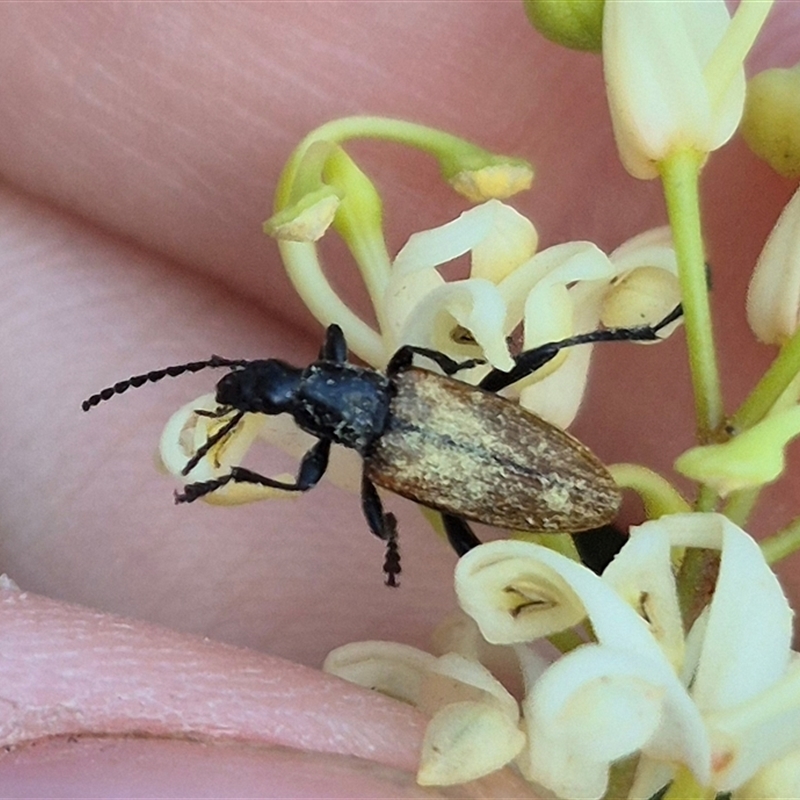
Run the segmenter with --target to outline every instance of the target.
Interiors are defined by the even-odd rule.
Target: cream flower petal
[[[762,769],[750,780],[742,786],[737,787],[733,795],[734,800],[783,800],[800,797],[800,748],[786,756],[770,763]]]
[[[456,346],[452,338],[452,332],[458,324],[470,332],[486,360],[494,367],[509,371],[514,365],[507,346],[503,324],[506,310],[501,296],[494,284],[484,279],[468,279],[444,284],[426,295],[414,308],[405,321],[401,336],[402,342],[435,349],[457,359],[476,356],[476,352],[465,353]]]
[[[631,327],[659,322],[680,302],[680,289],[677,276],[677,258],[674,248],[670,229],[666,226],[646,231],[625,242],[609,256],[615,272],[614,280],[603,298],[601,320],[605,327]],[[680,326],[682,320],[678,320],[660,332],[660,338],[666,338]],[[653,342],[639,342],[644,345]]]
[[[783,344],[797,329],[800,310],[800,191],[798,189],[785,207],[764,246],[751,279],[747,299],[747,316],[750,327],[761,341],[770,344]]]
[[[524,745],[525,737],[519,728],[519,707],[516,701],[488,670],[477,662],[451,652],[437,659],[428,672],[421,693],[420,710],[433,714],[423,742],[417,781],[423,785],[451,785],[472,780],[500,768],[515,758]]]
[[[684,659],[684,642],[683,625],[671,561],[671,544],[668,531],[664,527],[645,524],[631,529],[629,540],[602,574],[602,579],[648,623],[651,632],[677,673],[682,667]]]
[[[637,178],[652,178],[658,175],[657,164],[680,147],[706,153],[722,145],[735,131],[743,109],[745,88],[744,72],[740,67],[726,86],[711,86],[706,79],[705,70],[731,21],[723,0],[678,3],[607,0],[604,8],[603,47],[604,68],[613,126],[621,158],[627,170]]]
[[[712,762],[714,767],[713,786],[722,791],[732,790],[754,776],[760,768],[800,748],[800,664],[795,663],[783,678],[760,695],[743,704],[706,715],[706,721],[710,731],[713,750]]]
[[[473,549],[459,560],[455,575],[456,591],[460,605],[478,624],[485,638],[492,643],[528,642],[566,629],[588,617],[600,643],[642,653],[656,660],[662,659],[661,651],[641,618],[608,586],[586,567],[546,548],[527,542],[511,540],[498,540]]]
[[[499,708],[485,703],[464,701],[447,705],[432,719],[427,728],[423,742],[417,781],[421,785],[454,785],[476,779],[503,767],[519,753],[525,742],[525,736]]]
[[[636,751],[659,754],[663,760],[685,762],[703,782],[708,780],[710,755],[709,742],[698,711],[666,662],[660,658],[653,660],[643,654],[604,645],[588,645],[572,652],[556,663],[535,686],[523,703],[529,742],[521,767],[526,775],[564,797],[600,797],[605,793],[609,768],[612,762]]]
[[[323,671],[337,676],[352,683],[368,688],[415,706],[419,704],[422,693],[422,686],[429,671],[437,661],[434,656],[411,646],[389,641],[365,641],[346,644],[330,652],[323,663]]]
[[[673,546],[694,546],[721,549],[720,569],[712,602],[693,628],[687,641],[687,663],[696,665],[693,676],[684,674],[684,680],[691,679],[691,695],[705,722],[712,744],[712,784],[720,791],[730,790],[747,780],[763,765],[800,745],[800,662],[789,668],[791,654],[792,613],[776,578],[766,563],[756,542],[723,516],[715,514],[679,514],[640,526],[641,536],[659,528],[668,533]],[[648,753],[668,760],[669,746],[657,753],[651,746]]]
[[[642,232],[627,240],[614,250],[609,257],[615,271],[619,275],[641,266],[651,266],[677,275],[677,258],[674,248],[671,229],[669,226],[660,226]]]
[[[428,668],[428,677],[419,706],[421,710],[431,713],[441,707],[455,701],[470,700],[488,702],[496,706],[516,724],[519,719],[519,706],[513,697],[488,669],[478,662],[455,653],[447,653],[434,661]]]
[[[215,431],[231,417],[227,416],[219,419],[196,414],[196,410],[215,411],[217,407],[214,394],[208,394],[186,404],[171,416],[162,434],[159,446],[159,455],[162,466],[171,474],[177,477],[184,483],[207,481],[228,473],[231,467],[240,464],[245,454],[262,430],[266,417],[246,413],[237,429],[217,445],[185,477],[181,473],[187,462]],[[253,484],[230,482],[216,491],[204,496],[203,500],[212,504],[227,505],[245,503],[271,498],[289,498],[298,494]],[[294,480],[291,475],[283,474],[275,477],[280,480]]]
[[[530,299],[531,293],[538,289],[543,291],[548,287],[556,285],[564,286],[581,281],[609,280],[614,277],[614,269],[607,256],[592,242],[576,241],[555,245],[538,253],[499,283],[498,288],[508,308],[507,332],[511,331],[526,316],[526,326],[524,348],[531,348],[544,342],[570,335],[575,331],[547,322],[548,307],[538,308]],[[563,319],[563,312],[558,312],[558,318]],[[544,317],[538,317],[536,311]]]
[[[332,651],[322,665],[325,671],[413,705],[432,716],[422,744],[418,782],[423,785],[452,785],[472,780],[497,770],[512,760],[524,746],[525,736],[519,729],[519,706],[505,688],[481,664],[453,653],[438,658],[412,647],[392,642],[370,641],[349,644]]]
[[[559,365],[559,357],[536,373],[530,383],[522,382],[513,388],[520,391],[519,401],[521,405],[562,428],[567,428],[578,413],[586,386],[593,345],[581,345],[564,352],[564,358]],[[605,288],[602,281],[589,280],[577,284],[569,290],[571,298],[575,331],[579,332],[595,330],[598,326],[600,305]],[[554,362],[558,369],[548,369]]]
[[[403,338],[403,332],[409,316],[427,295],[445,285],[445,281],[435,269],[430,269],[401,273],[394,270],[391,274],[383,301],[385,326],[383,332],[387,355],[386,362],[402,344],[407,343]]]
[[[536,232],[531,222],[512,208],[497,200],[491,200],[463,213],[456,219],[442,226],[412,235],[395,258],[393,270],[402,275],[443,265],[473,250],[471,277],[481,277],[496,283],[533,255],[537,242]]]
[[[690,518],[685,520],[668,518],[667,524],[683,525],[685,534],[676,541],[677,546],[688,546],[690,541],[696,546],[719,547],[721,554],[719,573],[709,612],[699,664],[692,687],[692,695],[702,710],[720,709],[748,700],[763,691],[783,675],[790,663],[793,613],[776,577],[764,560],[757,543],[723,515],[675,515]]]

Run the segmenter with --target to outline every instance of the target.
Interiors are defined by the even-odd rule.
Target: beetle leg
[[[205,442],[195,453],[189,460],[181,471],[182,476],[188,475],[191,471],[208,452],[215,445],[219,442],[239,425],[244,415],[245,411],[241,411],[236,414],[222,427],[212,435],[207,438]],[[209,416],[223,416],[220,414],[209,414]],[[228,413],[227,409],[224,413]]]
[[[481,544],[481,542],[464,519],[447,513],[441,513],[442,519],[449,543],[459,557],[462,556],[470,550]]]
[[[327,468],[331,442],[327,439],[318,441],[304,456],[299,467],[297,478],[293,484],[264,476],[242,467],[233,467],[229,474],[208,481],[189,484],[184,487],[183,492],[174,494],[176,503],[189,503],[215,491],[230,482],[239,483],[251,483],[288,491],[306,491],[314,487],[324,474]]]
[[[649,325],[630,328],[621,328],[600,330],[574,336],[558,341],[545,344],[519,354],[514,358],[515,366],[507,372],[496,369],[486,374],[478,384],[479,388],[494,392],[498,391],[530,375],[554,358],[561,349],[581,344],[611,341],[656,341],[660,330],[677,319],[683,314],[680,304],[656,325]]]
[[[325,340],[319,354],[319,360],[331,361],[335,363],[344,363],[347,359],[347,347],[345,338],[342,329],[336,324],[330,324],[326,330]]]
[[[384,571],[386,575],[386,585],[391,586],[397,586],[397,576],[401,573],[400,558],[397,541],[397,526],[394,514],[384,512],[382,502],[374,485],[363,473],[362,478],[362,509],[371,532],[386,543],[386,552],[384,564]]]
[[[422,355],[434,361],[443,371],[447,375],[452,375],[459,371],[485,363],[484,359],[471,359],[461,362],[456,361],[443,353],[432,349],[411,345],[403,345],[393,355],[386,369],[386,373],[390,378],[394,377],[399,373],[411,367],[414,354]]]

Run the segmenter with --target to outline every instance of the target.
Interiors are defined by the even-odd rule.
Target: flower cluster
[[[526,688],[520,707],[503,685],[465,647],[437,658],[409,647],[380,642],[346,645],[329,655],[326,670],[413,703],[433,716],[424,743],[418,780],[424,784],[456,784],[471,780],[513,761],[528,779],[564,798],[599,798],[607,794],[611,764],[638,753],[639,757],[627,777],[626,797],[650,797],[684,768],[717,792],[744,787],[737,797],[755,796],[749,786],[764,786],[766,767],[800,756],[800,661],[790,648],[793,615],[777,581],[752,538],[718,513],[669,515],[632,529],[628,542],[601,576],[554,551],[530,542],[501,540],[474,549],[461,559],[456,570],[456,590],[461,608],[474,620],[486,642],[514,647]],[[719,574],[713,598],[685,636],[672,564],[676,551],[689,545],[719,551]],[[549,664],[530,644],[574,627],[584,632],[585,642]]]
[[[607,255],[590,241],[568,242],[537,251],[538,235],[533,223],[499,199],[489,199],[444,225],[412,235],[393,260],[364,258],[363,277],[372,297],[380,331],[371,330],[338,296],[331,301],[332,286],[320,279],[321,269],[314,241],[281,241],[285,260],[311,310],[318,309],[321,323],[338,322],[353,350],[375,367],[382,368],[403,343],[437,350],[458,361],[475,359],[484,363],[459,374],[459,378],[475,385],[492,368],[508,371],[515,365],[508,342],[518,333],[522,351],[604,327],[626,328],[656,323],[679,303],[676,257],[668,227],[642,232]],[[525,407],[565,429],[577,415],[585,388],[592,345],[563,351],[542,369],[511,386],[510,393]],[[312,439],[281,417],[252,417],[223,439],[186,476],[192,481],[204,481],[225,475],[258,437],[298,456],[308,449]],[[214,408],[213,397],[204,395],[181,409],[170,420],[161,441],[161,459],[167,470],[178,477],[196,449],[224,425],[228,418],[207,415]],[[356,193],[362,221],[360,226],[340,226],[353,254],[385,249],[379,223],[374,231],[363,223],[364,217],[379,220],[375,190],[359,170],[358,180],[351,180],[354,167],[348,158],[342,207]],[[299,229],[282,213],[283,222],[266,224],[279,236],[321,235],[319,226],[337,219],[330,214],[328,193],[310,207],[326,218],[318,225],[307,222],[310,211],[306,196],[296,203],[297,215],[307,219]],[[283,491],[251,484],[229,484],[205,498],[213,503],[227,504],[290,495]],[[330,475],[341,484],[357,487],[356,468],[350,454],[339,452]],[[470,259],[469,277],[446,281],[439,269],[467,254]],[[660,332],[664,338],[677,328],[678,321]]]

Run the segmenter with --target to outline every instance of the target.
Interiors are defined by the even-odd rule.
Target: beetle
[[[387,544],[384,567],[387,585],[396,586],[400,568],[395,516],[384,512],[376,485],[440,512],[449,542],[459,556],[481,543],[465,520],[483,522],[500,528],[571,533],[600,527],[616,517],[621,493],[604,464],[584,445],[569,434],[496,392],[534,373],[566,347],[602,341],[655,341],[659,331],[682,315],[680,305],[656,325],[595,331],[546,344],[516,355],[511,371],[490,370],[476,387],[451,377],[460,371],[484,362],[479,359],[458,362],[438,351],[413,345],[400,346],[383,372],[349,363],[345,338],[339,325],[329,325],[318,359],[303,369],[277,359],[233,360],[219,357],[173,366],[132,377],[89,397],[82,405],[84,412],[132,387],[210,368],[230,369],[216,384],[217,412],[205,412],[226,421],[190,458],[181,472],[187,476],[212,447],[235,430],[246,414],[291,414],[298,426],[318,439],[303,457],[294,482],[278,481],[239,466],[212,480],[187,484],[174,500],[188,504],[232,482],[245,482],[301,493],[315,487],[326,471],[332,442],[354,449],[363,458],[361,505],[369,530]],[[414,355],[426,357],[439,366],[444,375],[413,366]]]

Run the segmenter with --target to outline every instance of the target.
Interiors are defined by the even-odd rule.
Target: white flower
[[[796,332],[800,313],[800,190],[798,190],[787,204],[769,236],[760,255],[750,283],[747,299],[747,316],[750,327],[761,341],[770,344],[782,345]]]
[[[743,0],[731,22],[724,0],[682,0],[678,2],[629,2],[625,0],[606,0],[603,19],[603,54],[606,83],[615,136],[622,161],[628,171],[638,178],[653,178],[659,174],[658,165],[678,150],[691,150],[703,155],[721,146],[732,136],[741,118],[745,96],[745,78],[742,63],[770,7],[771,3]]]
[[[451,785],[475,779],[501,768],[515,757],[524,746],[525,738],[519,727],[519,705],[497,679],[481,664],[456,653],[448,653],[438,658],[415,648],[392,642],[370,641],[345,645],[331,652],[323,665],[324,670],[350,681],[412,704],[431,717],[423,743],[417,780],[422,785]]]
[[[587,619],[597,640],[573,650],[531,681],[523,706],[528,743],[518,761],[525,775],[563,797],[600,798],[606,790],[609,766],[616,760],[637,752],[641,755],[632,797],[649,797],[671,778],[676,764],[686,765],[701,785],[728,792],[754,778],[761,769],[800,747],[800,670],[791,666],[791,610],[755,542],[726,518],[712,514],[680,514],[647,523],[632,531],[631,539],[600,579],[582,566],[536,545],[502,540],[474,549],[459,561],[455,582],[462,607],[474,617],[488,641],[523,644]],[[687,637],[683,637],[670,556],[671,549],[690,545],[720,549],[720,569],[714,597]]]

